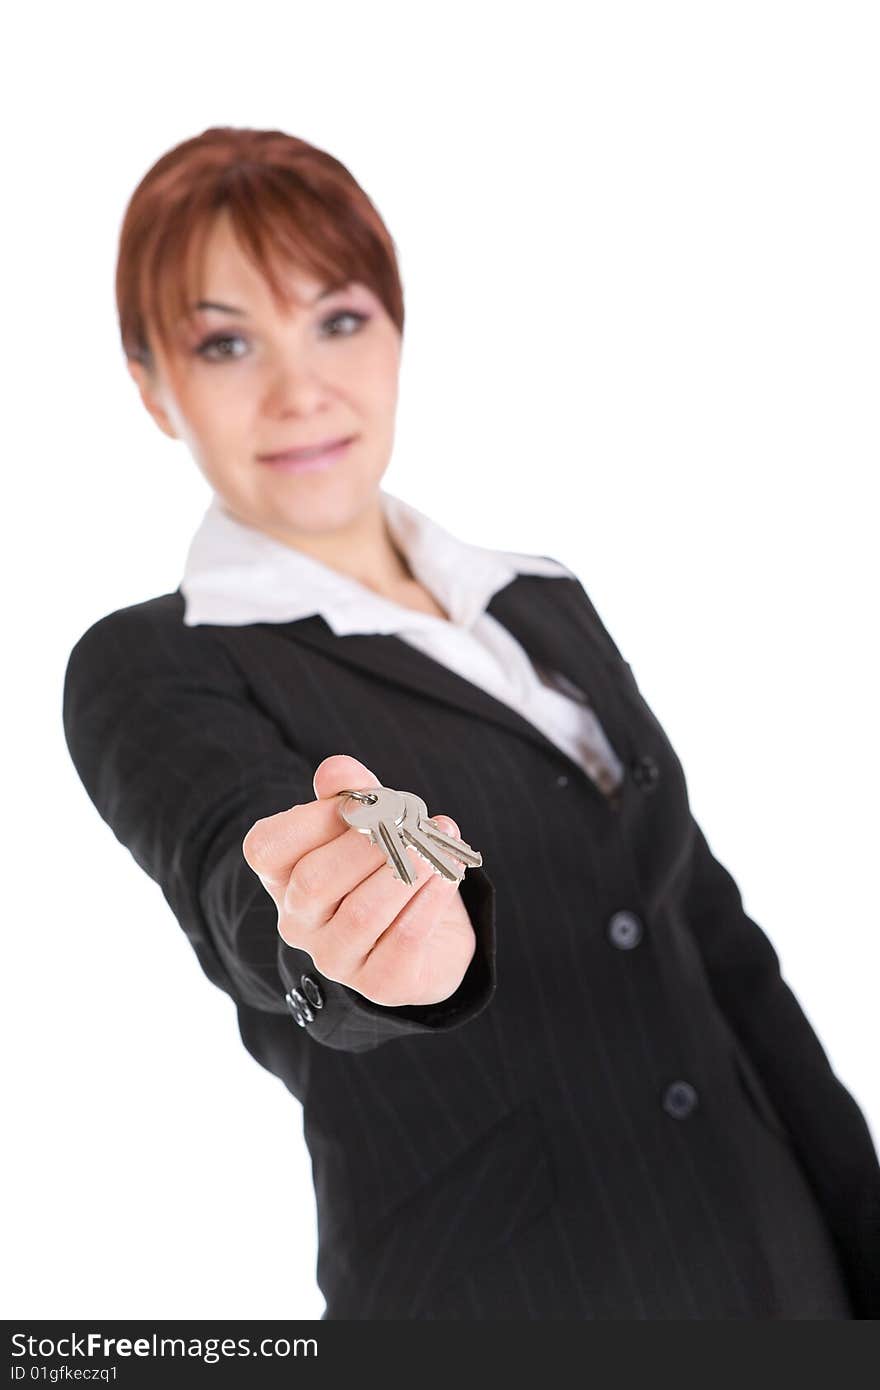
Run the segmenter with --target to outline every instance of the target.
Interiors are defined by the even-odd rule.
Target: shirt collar
[[[417,612],[375,593],[353,578],[233,517],[215,492],[190,543],[179,588],[185,600],[184,625],[205,624],[238,625],[256,622],[288,622],[318,614],[337,635],[358,632],[392,633],[436,627],[441,620],[429,614]],[[470,628],[495,593],[520,573],[573,577],[571,571],[554,559],[483,547],[463,541],[399,497],[380,488],[379,497],[388,528],[417,578],[442,604],[454,624]]]

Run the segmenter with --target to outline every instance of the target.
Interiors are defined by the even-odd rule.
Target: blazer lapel
[[[563,674],[584,692],[609,740],[625,764],[633,757],[632,739],[608,673],[609,658],[590,605],[577,581],[566,577],[519,574],[492,598],[486,610],[510,631],[533,661]],[[413,689],[425,696],[459,708],[552,751],[558,757],[567,755],[519,712],[396,635],[367,633],[336,635],[322,617],[315,615],[286,624],[261,624],[334,659],[362,669],[380,681]],[[596,788],[603,802],[608,799]]]
[[[623,661],[613,644],[609,651],[607,634],[579,581],[571,578],[520,574],[493,598],[486,609],[511,632],[534,662],[561,673],[584,693],[610,743],[625,765],[635,758],[634,734],[623,710],[611,671],[616,658]]]

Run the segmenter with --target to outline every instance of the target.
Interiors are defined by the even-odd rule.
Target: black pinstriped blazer
[[[770,940],[744,910],[736,882],[715,857],[690,811],[682,766],[581,584],[573,578],[518,575],[488,605],[535,661],[563,673],[587,694],[628,773],[612,801],[560,749],[514,710],[395,635],[336,635],[318,615],[285,624],[184,627],[180,590],[112,613],[89,627],[69,655],[62,715],[70,754],[93,804],[137,862],[160,886],[208,977],[234,999],[243,1044],[301,1100],[315,1183],[319,1236],[317,1275],[329,1318],[747,1319],[880,1317],[880,1165],[862,1112],[840,1081],[784,977]],[[279,938],[276,909],[241,855],[242,839],[256,819],[313,798],[312,774],[323,757],[340,752],[356,755],[386,784],[418,791],[433,812],[448,812],[483,854],[483,869],[468,871],[461,888],[477,934],[477,951],[458,990],[437,1006],[382,1007],[318,973],[308,955]],[[295,1237],[297,1214],[285,1211],[286,1238]],[[288,1006],[291,988],[311,1004]]]

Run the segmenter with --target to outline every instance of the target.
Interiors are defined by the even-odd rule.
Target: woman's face
[[[167,435],[184,440],[208,482],[234,516],[284,540],[343,529],[374,501],[392,451],[401,347],[400,334],[378,297],[360,282],[327,294],[326,286],[304,274],[291,275],[288,285],[297,298],[288,312],[277,307],[263,278],[240,251],[227,215],[220,213],[208,239],[203,275],[203,302],[226,308],[200,308],[167,350],[153,342],[155,370],[128,362],[147,408]],[[347,437],[353,440],[333,463],[319,471],[286,471],[261,460],[261,456]]]

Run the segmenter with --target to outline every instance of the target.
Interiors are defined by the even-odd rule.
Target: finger
[[[380,786],[380,781],[368,767],[353,756],[338,754],[323,759],[316,769],[313,780],[313,785],[316,797],[323,799],[336,795],[339,791],[347,789],[358,789]]]
[[[349,835],[341,836],[303,856],[292,869],[280,905],[282,916],[278,929],[289,945],[302,945],[313,954],[315,948],[333,955],[334,962],[360,962],[393,918],[434,874],[432,868],[412,846],[406,846],[415,883],[408,885],[397,879],[383,851],[352,828]],[[446,833],[458,836],[457,823],[445,816],[434,820]],[[334,923],[333,939],[325,944],[323,929]],[[361,894],[348,907],[344,906],[357,889]]]
[[[395,878],[387,864],[368,876],[346,895],[329,921],[308,938],[305,946],[319,970],[335,979],[356,983],[358,973],[365,965],[378,945],[397,927],[402,937],[409,931],[424,934],[424,911],[439,909],[438,902],[447,903],[457,890],[457,884],[444,881],[414,850],[410,857],[415,883],[408,885]],[[421,903],[421,911],[414,919],[409,911],[415,903]],[[428,900],[421,902],[427,892]]]
[[[279,906],[284,916],[290,920],[294,931],[310,949],[310,938],[316,930],[326,925],[337,911],[344,898],[370,876],[381,871],[383,878],[413,892],[415,886],[403,884],[396,879],[383,849],[372,842],[370,838],[353,827],[348,827],[346,832],[302,855],[292,867]],[[415,875],[418,860],[413,851],[408,859]],[[282,933],[289,944],[302,944],[291,940],[289,931],[285,929]]]
[[[418,892],[404,907],[374,944],[367,957],[357,968],[352,980],[353,986],[367,997],[387,1005],[430,1002],[447,997],[462,977],[462,963],[465,946],[460,922],[461,902],[457,885],[431,873]],[[470,958],[477,942],[469,921],[466,928],[470,941]],[[454,928],[447,932],[446,923]]]
[[[335,792],[345,789],[381,785],[374,774],[358,759],[345,755],[332,755],[319,764],[313,779],[317,800],[299,804],[258,820],[248,831],[242,843],[242,852],[247,862],[273,897],[284,891],[294,864],[305,854],[349,830],[339,813],[340,801]]]
[[[325,922],[316,924],[316,929],[306,935],[304,943],[319,969],[336,979],[349,979],[364,966],[371,953],[393,930],[404,940],[411,934],[424,936],[425,913],[434,909],[430,905],[446,904],[458,891],[459,883],[444,880],[412,847],[408,847],[409,860],[416,882],[409,886],[395,878],[387,861],[348,892]],[[445,832],[457,835],[459,830],[453,820],[437,818]],[[429,896],[414,916],[410,911],[411,906],[427,892]],[[320,953],[322,964],[315,958],[315,952]]]

